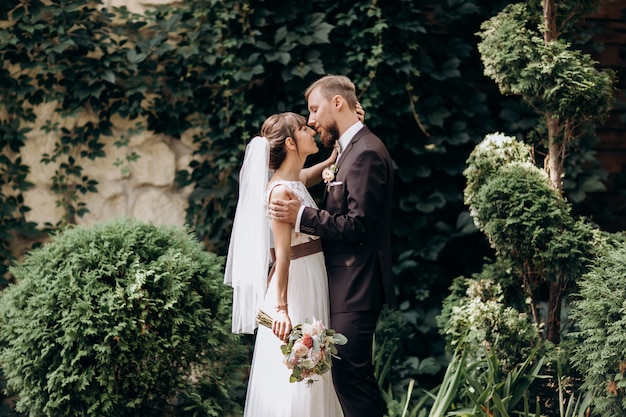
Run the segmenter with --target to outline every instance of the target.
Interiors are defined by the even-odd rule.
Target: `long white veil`
[[[266,216],[265,200],[267,183],[269,178],[269,143],[265,137],[255,136],[247,146],[239,178],[239,198],[236,209],[226,263],[224,283],[233,286],[232,333],[253,333],[257,325],[256,316],[262,304],[266,287],[269,262],[270,232],[269,222]]]

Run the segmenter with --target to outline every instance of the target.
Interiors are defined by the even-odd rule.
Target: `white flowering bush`
[[[475,211],[472,207],[474,203],[474,198],[479,188],[495,175],[500,168],[511,162],[523,162],[534,163],[533,155],[531,147],[518,140],[514,137],[505,135],[499,132],[486,135],[484,139],[474,148],[467,160],[468,167],[463,172],[466,179],[466,187],[464,191],[464,201],[470,208],[475,217]]]
[[[470,195],[470,212],[478,228],[484,232],[497,256],[507,260],[513,267],[518,281],[530,299],[529,312],[537,323],[545,322],[546,339],[555,344],[559,344],[561,331],[561,309],[563,298],[585,270],[586,264],[592,255],[592,226],[586,219],[572,215],[572,205],[554,189],[546,172],[538,167],[531,161],[523,161],[528,148],[509,137],[491,137],[479,145],[468,161],[470,165],[466,171],[468,184],[465,195]],[[542,287],[547,284],[547,317],[541,317],[538,310],[543,296]]]
[[[451,350],[462,342],[464,351],[470,362],[482,360],[493,354],[497,356],[504,370],[511,370],[515,365],[524,361],[532,350],[540,341],[539,330],[527,313],[523,294],[502,286],[500,282],[507,281],[507,277],[498,275],[507,273],[503,266],[491,264],[483,272],[471,278],[460,277],[455,280],[451,289],[451,293],[444,301],[442,313],[437,319],[440,331],[446,339]]]

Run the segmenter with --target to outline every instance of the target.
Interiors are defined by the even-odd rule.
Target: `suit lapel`
[[[369,129],[364,125],[355,135],[346,147],[346,149],[342,151],[341,156],[337,164],[337,170],[339,170],[356,143],[367,134],[370,133]],[[326,201],[328,193],[328,187],[325,186],[322,201],[323,207],[327,206],[326,205]]]
[[[346,159],[346,157],[350,152],[355,144],[363,137],[368,133],[369,133],[369,129],[364,125],[355,135],[346,147],[346,149],[341,153],[341,157],[337,165],[338,171],[341,167],[341,166]]]

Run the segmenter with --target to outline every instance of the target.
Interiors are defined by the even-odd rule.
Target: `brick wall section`
[[[603,68],[609,68],[616,72],[617,99],[608,120],[597,128],[596,132],[601,142],[595,146],[596,154],[604,169],[608,172],[607,191],[602,193],[596,193],[590,197],[596,205],[603,206],[617,217],[608,221],[600,226],[612,231],[626,230],[626,73],[626,0],[605,0],[597,13],[586,20],[601,28],[601,32],[593,38],[605,47],[600,51],[587,51]]]

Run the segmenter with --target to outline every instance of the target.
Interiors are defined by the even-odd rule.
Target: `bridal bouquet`
[[[289,336],[287,343],[281,346],[281,350],[284,356],[283,362],[292,372],[289,382],[299,382],[305,380],[309,386],[315,382],[312,378],[313,375],[321,375],[331,370],[331,357],[338,358],[335,345],[343,345],[347,343],[347,338],[343,335],[325,327],[321,321],[313,319],[312,323],[304,323],[294,326]],[[272,329],[272,319],[267,313],[260,311],[257,316],[258,323]]]

